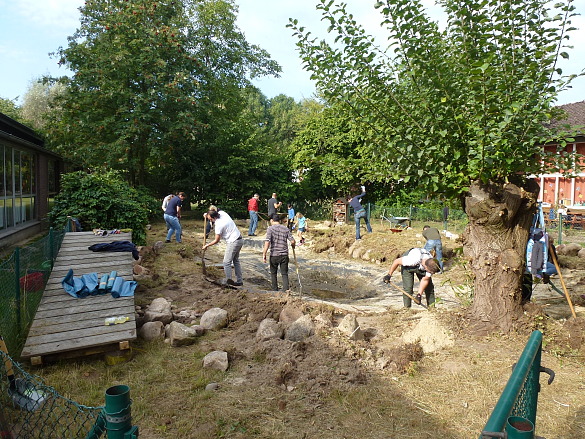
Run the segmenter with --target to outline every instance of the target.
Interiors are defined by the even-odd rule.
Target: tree
[[[21,123],[23,123],[22,115],[20,109],[14,100],[4,98],[0,98],[0,113],[1,113]]]
[[[571,155],[545,154],[540,145],[559,138],[546,125],[556,116],[552,106],[558,92],[568,85],[575,75],[564,76],[557,65],[558,56],[565,57],[574,8],[571,0],[553,5],[543,0],[483,0],[439,0],[447,15],[445,30],[426,15],[420,0],[378,0],[375,5],[381,13],[382,26],[388,31],[388,39],[379,46],[347,11],[345,5],[334,5],[332,0],[322,0],[317,6],[335,37],[335,44],[318,41],[294,19],[289,24],[299,39],[298,44],[305,67],[310,71],[327,100],[339,104],[354,118],[366,140],[364,153],[370,154],[370,167],[364,171],[372,181],[402,180],[408,183],[414,181],[430,193],[440,193],[460,199],[470,221],[464,237],[464,248],[475,274],[474,302],[470,311],[473,319],[491,329],[510,330],[521,312],[520,291],[525,251],[531,220],[535,210],[538,187],[529,175],[570,167]],[[565,147],[561,139],[559,152]]]
[[[65,87],[59,83],[53,85],[45,81],[39,79],[31,82],[23,98],[23,102],[21,108],[22,117],[26,120],[28,125],[36,130],[41,130],[45,127],[46,123],[45,117],[50,110],[50,106],[55,97],[61,94],[65,91]]]
[[[262,49],[248,44],[243,35],[235,26],[235,6],[232,0],[182,0],[154,2],[146,0],[89,0],[81,8],[81,25],[69,41],[69,46],[56,51],[60,63],[75,73],[72,78],[60,78],[68,90],[57,100],[52,122],[52,146],[86,169],[110,168],[123,170],[132,184],[152,183],[152,175],[168,174],[187,151],[199,146],[203,133],[218,120],[214,117],[239,100],[237,92],[255,75],[276,74],[281,69]]]

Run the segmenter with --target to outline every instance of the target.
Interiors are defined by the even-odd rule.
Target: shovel
[[[8,393],[14,405],[18,406],[20,408],[30,412],[35,411],[42,405],[47,398],[47,394],[42,391],[36,390],[34,385],[28,383],[23,379],[15,379],[12,362],[8,356],[8,352],[3,338],[0,335],[0,348],[6,355],[4,362],[9,384]]]
[[[410,298],[418,305],[419,305],[425,308],[426,309],[428,309],[428,306],[425,305],[421,302],[423,301],[418,301],[417,299],[400,287],[391,281],[389,283],[400,292]]]
[[[205,277],[207,274],[205,262],[204,257],[205,259],[205,250],[206,249],[202,250],[202,272]],[[207,216],[204,217],[203,238],[203,246],[205,246],[206,242],[206,234],[207,220]]]
[[[293,258],[296,270],[299,286],[299,294],[302,295],[302,286],[299,271],[296,255],[294,246],[292,246]]]

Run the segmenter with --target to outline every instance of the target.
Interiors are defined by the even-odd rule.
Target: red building
[[[543,202],[543,206],[548,206],[561,204],[576,209],[585,209],[585,158],[581,158],[576,161],[574,168],[571,171],[573,177],[566,177],[564,172],[549,174],[544,174],[539,176],[540,191],[539,200]],[[567,118],[561,122],[581,128],[579,132],[584,134],[575,137],[575,142],[567,145],[566,150],[571,152],[575,152],[585,156],[585,101],[575,103],[567,104],[560,107],[567,113]],[[556,151],[556,145],[547,145],[544,150]]]

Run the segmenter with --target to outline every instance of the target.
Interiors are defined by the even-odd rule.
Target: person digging
[[[425,293],[426,301],[429,307],[435,303],[434,286],[432,279],[432,275],[440,271],[440,266],[439,261],[433,258],[428,250],[418,248],[414,248],[394,260],[387,274],[383,278],[384,283],[391,283],[392,276],[396,269],[401,265],[401,271],[403,287],[403,303],[405,308],[410,308],[412,304],[412,300],[414,284],[414,276],[416,275],[420,282],[415,301],[418,305],[422,303],[422,294]]]

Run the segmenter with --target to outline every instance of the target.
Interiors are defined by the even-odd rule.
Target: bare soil
[[[446,272],[437,279],[438,297],[445,297],[432,312],[422,308],[402,309],[400,293],[384,289],[380,280],[393,258],[411,247],[422,244],[419,229],[393,233],[382,225],[374,224],[374,233],[365,235],[359,246],[365,248],[358,259],[348,253],[354,242],[354,225],[332,228],[310,222],[306,245],[295,250],[303,285],[293,283],[293,293],[270,292],[268,271],[262,266],[260,250],[263,230],[242,252],[245,287],[238,290],[222,288],[206,280],[201,270],[202,223],[186,218],[183,244],[165,244],[161,251],[148,254],[141,263],[150,273],[140,280],[135,302],[143,307],[159,296],[172,301],[175,311],[187,309],[202,313],[213,306],[227,309],[230,323],[225,330],[205,334],[196,345],[176,349],[162,343],[135,343],[133,361],[112,367],[85,361],[48,367],[40,371],[49,384],[66,386],[71,398],[88,405],[101,404],[98,389],[123,382],[132,388],[134,423],[140,426],[140,438],[394,438],[478,438],[532,330],[539,329],[544,333],[542,364],[557,373],[550,387],[543,376],[538,408],[537,435],[557,439],[585,437],[585,329],[582,268],[567,269],[567,280],[579,317],[571,319],[567,302],[541,284],[514,334],[493,334],[481,337],[466,331],[469,325],[465,305],[469,302],[470,275],[459,255],[459,241],[445,240]],[[278,320],[283,312],[288,315],[300,312],[311,315],[319,324],[314,335],[302,342],[279,340],[259,342],[254,338],[260,321],[268,317]],[[313,290],[340,290],[344,281],[335,280],[342,267],[344,279],[358,279],[357,287],[377,291],[381,297],[374,306],[346,295],[339,299],[308,294]],[[231,366],[226,373],[211,372],[200,367],[202,357],[213,350],[227,350]],[[338,322],[349,313],[356,314],[364,340],[352,341],[337,329]],[[208,276],[220,278],[221,247],[212,247],[205,253]],[[329,264],[334,270],[315,281],[309,274],[311,265]],[[154,224],[148,235],[149,245],[164,239],[164,224]],[[204,390],[211,381],[220,384],[217,391]],[[290,269],[291,283],[297,276],[292,261]],[[93,390],[93,400],[87,400],[90,385]]]

